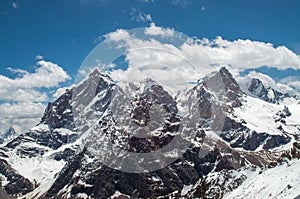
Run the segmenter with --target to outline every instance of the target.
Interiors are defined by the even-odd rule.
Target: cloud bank
[[[111,74],[112,78],[122,81],[140,81],[149,76],[164,86],[172,92],[175,92],[191,83],[195,82],[200,78],[210,72],[222,66],[227,66],[240,81],[245,81],[254,77],[259,78],[266,84],[282,92],[288,92],[292,94],[300,94],[300,78],[292,76],[276,81],[270,76],[260,73],[252,71],[245,77],[240,77],[239,72],[246,70],[259,68],[263,66],[274,67],[280,70],[291,68],[296,70],[300,70],[300,57],[285,46],[274,46],[273,44],[260,41],[256,41],[239,39],[231,41],[220,37],[210,40],[206,38],[201,39],[193,38],[189,38],[171,28],[163,28],[151,23],[150,27],[144,28],[144,33],[145,37],[140,38],[126,30],[120,29],[106,35],[105,40],[114,43],[117,47],[126,49],[125,60],[128,64],[126,70],[118,68],[112,63],[97,63],[97,66],[103,66],[102,70],[112,69]],[[0,113],[1,127],[6,129],[10,126],[19,126],[22,131],[38,122],[51,93],[56,98],[69,87],[56,89],[56,88],[71,78],[64,69],[55,63],[44,61],[42,57],[38,56],[39,61],[34,72],[30,72],[20,69],[8,68],[9,71],[15,75],[15,78],[10,78],[6,76],[0,75],[0,107],[3,113]]]
[[[0,132],[12,126],[20,132],[25,132],[28,128],[37,124],[45,108],[45,104],[49,101],[48,92],[57,87],[62,83],[70,79],[70,77],[62,67],[54,63],[42,60],[37,62],[35,71],[31,73],[22,69],[6,68],[17,77],[13,78],[10,78],[6,76],[0,75],[0,111],[1,109],[0,118]]]
[[[139,81],[147,75],[168,87],[169,86],[174,86],[174,82],[183,84],[185,82],[194,82],[202,76],[217,69],[215,67],[226,66],[237,76],[242,70],[256,69],[263,66],[272,67],[282,70],[291,68],[296,70],[300,70],[300,57],[285,46],[274,46],[273,44],[265,42],[239,39],[231,41],[218,37],[214,39],[210,40],[206,38],[201,39],[187,38],[181,45],[175,45],[174,42],[162,42],[167,37],[180,37],[180,34],[172,29],[159,27],[152,23],[149,27],[145,28],[144,34],[149,37],[145,38],[137,38],[134,34],[130,34],[127,30],[120,29],[116,31],[106,35],[106,39],[111,42],[115,42],[120,47],[126,48],[126,57],[129,67],[126,71],[120,70],[113,71],[111,75],[117,79],[127,81]],[[300,92],[299,81],[294,81],[276,82],[271,77],[267,77],[262,74],[251,72],[247,78],[254,75],[263,79],[272,79],[267,81],[271,87],[277,88],[281,91],[285,90],[289,92],[294,89]]]

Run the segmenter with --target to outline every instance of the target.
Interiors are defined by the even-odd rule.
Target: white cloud
[[[48,100],[48,97],[46,93],[40,92],[34,89],[30,89],[14,88],[7,88],[4,87],[0,88],[0,100],[7,101],[26,102],[43,102]]]
[[[202,11],[206,10],[206,6],[205,8],[204,4],[201,8]]]
[[[300,77],[298,76],[289,76],[285,78],[280,80],[279,83],[281,83],[289,86],[293,88],[299,93],[300,93]]]
[[[121,40],[126,41],[130,39],[130,34],[128,33],[129,32],[123,29],[119,29],[114,32],[108,33],[110,34],[105,35],[105,38],[110,41],[114,41],[116,42],[121,41],[123,41]]]
[[[128,61],[129,67],[127,71],[120,70],[114,71],[111,74],[112,78],[122,81],[140,81],[148,77],[154,79],[158,82],[166,87],[169,91],[173,92],[182,87],[188,82],[194,81],[198,80],[201,75],[199,71],[195,71],[193,64],[188,61],[184,56],[181,50],[175,46],[171,44],[165,44],[158,41],[154,39],[143,40],[139,39],[134,36],[126,36],[125,39],[117,40],[117,43],[127,48],[126,60]],[[122,30],[122,35],[128,35],[123,32],[126,30]],[[117,31],[118,36],[120,31]],[[111,40],[116,42],[116,39]]]
[[[295,88],[300,94],[300,81],[292,81],[294,82],[289,82],[288,85]]]
[[[68,74],[61,67],[56,64],[42,60],[36,63],[39,66],[35,71],[34,73],[24,73],[19,77],[12,79],[2,75],[0,75],[0,88],[7,87],[29,88],[43,88],[41,87],[48,88],[58,86],[59,83],[64,82],[70,78]]]
[[[145,29],[145,34],[149,36],[147,39],[140,39],[130,35],[128,31],[124,30],[118,30],[115,32],[108,34],[107,38],[123,47],[127,48],[126,57],[129,67],[125,72],[121,70],[113,71],[111,76],[119,80],[140,80],[146,76],[156,79],[160,83],[166,86],[175,87],[173,82],[193,82],[209,72],[216,70],[216,67],[227,66],[237,75],[241,70],[259,68],[263,66],[275,67],[281,70],[289,68],[300,69],[300,57],[284,46],[275,47],[270,43],[240,39],[232,41],[226,40],[220,37],[210,40],[205,38],[201,39],[189,39],[180,46],[176,46],[171,43],[162,43],[152,36],[159,35],[168,35],[176,37],[174,29],[166,29],[158,27],[153,22],[149,27]],[[269,84],[270,86],[283,92],[291,92],[291,86],[270,79],[262,74],[257,74],[251,73],[250,75],[257,75]]]
[[[300,77],[298,76],[287,76],[289,77],[285,77],[285,78],[280,80],[280,82],[285,83],[297,81],[300,81]]]
[[[147,14],[142,12],[138,9],[134,8],[131,8],[130,14],[131,18],[131,20],[138,22],[151,22],[152,20],[152,18],[150,14]]]
[[[192,62],[195,65],[208,67],[213,64],[216,65],[228,65],[233,68],[242,70],[252,68],[258,68],[264,66],[274,67],[281,70],[287,69],[289,68],[300,69],[300,57],[284,46],[274,47],[271,43],[267,43],[258,41],[244,40],[240,39],[232,41],[227,40],[220,37],[215,38],[217,39],[210,40],[205,38],[196,40],[190,39],[178,48],[171,44],[168,46],[172,46],[172,50],[179,52],[188,60]],[[139,46],[142,47],[148,42],[147,46],[155,48],[159,46],[167,46],[162,44],[153,38],[150,43],[146,40],[138,39],[129,35],[128,31],[119,29],[115,32],[108,34],[107,39],[114,41],[122,41],[124,46],[130,49],[135,48]],[[162,28],[157,26],[152,22],[149,28],[145,28],[145,34],[151,36],[161,35],[164,36],[174,36],[174,30]]]
[[[38,55],[34,58],[38,60],[43,60],[44,59],[42,55]]]
[[[0,105],[0,130],[4,130],[12,126],[22,132],[35,125],[40,119],[45,107],[43,104],[48,101],[48,97],[47,90],[52,89],[70,78],[68,74],[63,69],[63,68],[53,63],[42,60],[37,62],[37,67],[33,73],[20,69],[14,69],[10,67],[6,68],[17,76],[15,78],[11,78],[1,75],[0,76],[0,101],[4,101]],[[47,88],[45,91],[44,88]]]
[[[208,55],[212,61],[216,64],[224,64],[232,66],[234,68],[245,69],[254,68],[258,68],[262,66],[266,66],[275,67],[279,69],[285,69],[289,68],[300,69],[300,57],[284,46],[275,47],[270,43],[255,41],[238,39],[238,40],[231,41],[220,38],[222,37],[218,37],[213,40],[204,39],[200,40],[193,44],[187,43],[182,46],[183,51],[190,52],[188,53],[193,54],[193,60],[196,62],[201,62],[203,54],[198,52],[203,52]]]
[[[151,27],[145,28],[145,33],[146,35],[163,36],[170,36],[168,37],[174,36],[174,29],[164,28],[159,27],[154,24],[156,23],[151,23],[150,26]]]
[[[46,93],[39,90],[41,88],[48,88],[55,87],[59,85],[59,83],[64,82],[70,78],[68,74],[59,66],[53,63],[44,61],[39,61],[38,64],[39,67],[32,73],[21,69],[16,69],[9,67],[7,69],[16,75],[16,78],[11,78],[1,75],[0,76],[0,100],[4,101],[27,102],[43,102],[48,100],[48,97]]]
[[[0,104],[0,131],[4,131],[8,128],[12,126],[13,127],[20,133],[20,132],[24,132],[39,122],[45,107],[42,103],[33,103],[27,102],[29,103],[6,103]]]
[[[275,80],[269,76],[265,74],[259,72],[253,71],[252,71],[245,77],[252,78],[250,79],[255,78],[260,79],[264,84],[264,85],[274,88],[278,87],[277,86],[276,84],[277,84]]]

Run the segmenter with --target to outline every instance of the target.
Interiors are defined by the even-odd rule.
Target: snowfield
[[[277,112],[283,110],[284,106],[285,105],[279,105],[266,102],[258,98],[248,96],[244,98],[243,106],[235,109],[235,113],[238,118],[242,118],[246,122],[246,126],[250,129],[254,130],[259,133],[263,133],[266,132],[269,134],[278,135],[282,134],[280,130],[278,130],[278,126],[274,121],[274,116],[275,118]]]
[[[288,162],[273,168],[265,169],[259,169],[259,168],[254,171],[250,170],[245,170],[239,171],[243,174],[247,176],[247,178],[239,187],[235,189],[231,192],[225,194],[224,198],[229,199],[250,198],[254,198],[258,199],[263,198],[285,198],[287,199],[294,198],[300,195],[300,159],[295,159]]]

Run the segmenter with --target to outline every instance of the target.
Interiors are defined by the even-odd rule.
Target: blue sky
[[[34,0],[23,0],[15,1],[1,0],[0,5],[0,25],[1,29],[0,46],[0,74],[9,74],[5,69],[8,66],[19,68],[27,68],[35,63],[35,55],[43,55],[45,59],[53,61],[63,66],[72,76],[89,51],[97,45],[97,37],[120,28],[129,29],[139,27],[148,26],[150,22],[141,20],[135,15],[140,12],[144,14],[150,14],[152,19],[158,26],[171,27],[190,36],[213,38],[220,36],[226,39],[233,40],[238,38],[256,40],[273,43],[275,45],[285,45],[295,52],[300,54],[300,25],[299,20],[300,2],[296,0],[292,1],[252,1],[228,0],[224,1],[214,0],[166,0],[149,2],[136,0],[61,0],[46,1]],[[13,9],[13,3],[17,6]]]
[[[42,0],[0,0],[0,97],[0,132],[10,126],[18,127],[19,132],[37,123],[48,101],[53,100],[53,94],[60,87],[72,84],[75,79],[80,65],[91,50],[104,40],[104,35],[119,29],[132,29],[142,27],[149,27],[152,22],[155,26],[173,29],[191,37],[195,36],[200,39],[208,38],[211,44],[225,45],[231,54],[237,56],[236,60],[226,60],[228,64],[237,65],[241,64],[246,71],[245,74],[252,70],[269,75],[279,83],[278,87],[283,88],[282,83],[297,88],[300,92],[300,33],[299,15],[300,11],[300,1],[294,0],[283,1],[279,0],[268,1],[250,0],[246,1],[236,0],[100,0],[54,0],[50,1]],[[260,62],[252,62],[256,67],[244,65],[243,60],[251,62],[252,55],[246,53],[247,40],[250,40],[250,49],[257,53],[256,58],[261,53],[267,59]],[[273,85],[275,84],[271,78],[252,72],[249,76],[258,75]],[[270,66],[277,64],[276,68],[265,67],[266,61],[270,61]],[[285,46],[293,52],[281,48],[277,46]],[[216,55],[222,55],[220,49],[216,51]],[[272,43],[271,47],[266,43]],[[291,69],[294,65],[296,69]],[[217,60],[221,62],[225,60]]]

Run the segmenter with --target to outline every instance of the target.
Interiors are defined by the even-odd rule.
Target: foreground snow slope
[[[300,160],[299,159],[295,160],[292,160],[287,163],[277,166],[273,168],[266,169],[246,170],[240,171],[248,177],[240,186],[233,191],[225,194],[224,198],[228,199],[239,198],[257,198],[255,199],[264,198],[286,198],[288,199],[297,197],[300,193]]]

